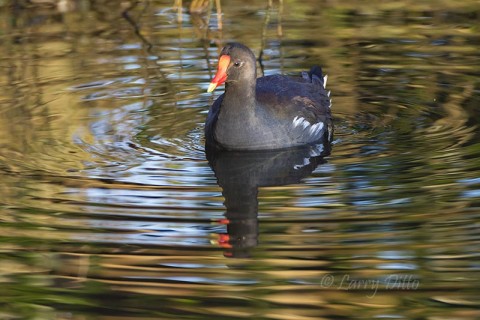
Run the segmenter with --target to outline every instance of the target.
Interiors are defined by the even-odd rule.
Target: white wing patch
[[[312,125],[309,121],[302,117],[296,116],[293,120],[292,122],[294,127],[302,127],[303,129],[308,135],[315,136],[320,134],[324,126],[324,122],[319,122]]]
[[[302,126],[305,130],[309,125],[310,127],[310,123],[307,120],[302,117],[300,117],[296,116],[293,120],[293,126],[296,127]]]
[[[326,89],[327,82],[328,78],[328,75],[325,75],[323,81],[324,79],[323,86],[324,84],[324,89]],[[332,104],[332,100],[333,99],[329,99],[329,103],[328,107],[331,108]],[[330,98],[331,94],[331,91],[328,91],[327,94],[328,97]]]
[[[313,125],[309,128],[309,133],[312,135],[318,135],[320,133],[324,126],[324,123],[322,122],[320,122]]]

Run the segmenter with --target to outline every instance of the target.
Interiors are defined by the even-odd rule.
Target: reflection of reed
[[[155,55],[161,58],[160,47],[155,45],[146,37],[144,35],[140,26],[140,19],[145,16],[149,8],[150,1],[135,1],[120,12],[121,16],[133,27],[134,33],[137,38],[141,40],[144,46],[144,61],[149,62],[149,59],[147,59],[147,55]],[[174,90],[172,82],[168,79],[167,74],[163,71],[161,67],[149,68],[148,65],[145,65],[145,73],[152,69],[160,79],[161,78],[163,83],[170,91]],[[144,4],[140,8],[140,12],[137,17],[132,17],[134,11],[138,8],[140,4]],[[149,79],[148,74],[144,79]]]
[[[3,83],[2,90],[2,98],[6,98],[3,102],[8,102],[8,107],[2,110],[4,115],[0,119],[1,123],[0,142],[4,141],[9,144],[14,141],[16,151],[21,153],[28,152],[32,147],[36,138],[35,131],[41,129],[51,133],[49,111],[44,93],[45,87],[43,78],[47,69],[36,63],[37,59],[43,55],[40,49],[40,41],[30,41],[33,31],[37,27],[36,14],[35,10],[30,11],[17,5],[9,8],[11,17],[6,24],[5,36],[2,45],[5,50],[6,63],[5,70],[0,78]]]
[[[198,15],[202,14],[206,12],[207,14],[207,20],[206,25],[208,26],[213,5],[213,0],[192,0],[189,7],[189,12],[193,15]],[[215,0],[215,4],[217,15],[217,26],[220,31],[223,26],[222,21],[222,17],[221,0]],[[182,22],[182,18],[183,0],[175,0],[174,7],[177,8],[177,12],[178,22],[180,23]]]
[[[273,0],[268,0],[267,10],[265,16],[262,28],[261,42],[260,49],[258,56],[258,61],[260,66],[261,72],[262,77],[265,75],[263,61],[263,56],[266,45],[268,34],[267,36],[267,32],[270,22],[270,18],[273,8]],[[281,18],[283,11],[283,0],[279,0],[279,7],[277,15],[277,34],[278,35],[280,42],[283,34],[281,23]],[[283,69],[283,51],[280,47],[280,53],[281,69]]]
[[[121,14],[124,19],[131,24],[134,29],[134,32],[139,39],[146,45],[147,45],[147,51],[150,52],[153,46],[151,42],[145,38],[140,29],[139,24],[131,15],[130,12],[136,8],[140,3],[141,2],[137,1],[130,6],[124,10],[123,10]],[[142,15],[147,11],[149,3],[149,1],[147,1],[143,7],[142,11],[140,15]]]

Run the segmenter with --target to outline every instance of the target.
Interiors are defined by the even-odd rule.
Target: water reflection
[[[222,1],[222,15],[206,4],[193,11],[190,4],[210,1],[129,1],[51,0],[45,1],[0,1],[0,148],[0,319],[114,319],[179,318],[204,319],[214,316],[223,319],[446,319],[479,319],[478,231],[480,202],[479,65],[478,0],[415,1],[378,2],[297,0],[285,1]],[[229,40],[241,41],[261,54],[265,73],[296,74],[314,64],[321,64],[328,73],[335,105],[336,145],[326,164],[320,155],[248,155],[208,154],[209,166],[203,148],[203,122],[214,97],[204,92],[216,66],[217,48]]]
[[[312,173],[318,165],[324,162],[324,157],[330,153],[331,143],[327,141],[322,144],[300,148],[296,148],[277,151],[238,152],[217,150],[213,148],[207,148],[206,152],[209,163],[214,172],[218,182],[222,189],[222,194],[225,198],[226,213],[224,222],[227,226],[227,234],[219,234],[219,244],[226,248],[225,256],[232,257],[248,257],[250,249],[256,246],[258,241],[258,187],[279,186],[297,183]]]

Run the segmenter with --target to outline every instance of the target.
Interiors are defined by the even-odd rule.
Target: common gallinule
[[[323,75],[320,67],[314,65],[309,72],[302,72],[301,77],[291,77],[279,75],[256,77],[256,60],[252,51],[247,47],[239,43],[232,43],[225,46],[221,51],[218,63],[218,70],[207,91],[212,92],[217,86],[225,82],[225,92],[212,104],[207,117],[205,131],[207,145],[214,145],[220,149],[235,150],[264,150],[288,148],[318,143],[326,139],[330,140],[333,132],[333,125],[330,109],[331,105],[330,94],[325,88],[327,80]]]

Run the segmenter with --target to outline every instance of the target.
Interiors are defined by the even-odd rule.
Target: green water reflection
[[[0,1],[0,319],[203,319],[214,316],[219,319],[471,319],[480,318],[479,306],[480,138],[478,133],[480,93],[479,1],[415,1],[375,2],[302,0],[298,1]],[[202,124],[215,95],[206,93],[220,47],[230,39],[249,45],[260,59],[259,72],[295,74],[319,63],[329,75],[336,126],[335,140],[331,151],[266,155],[205,155]]]

